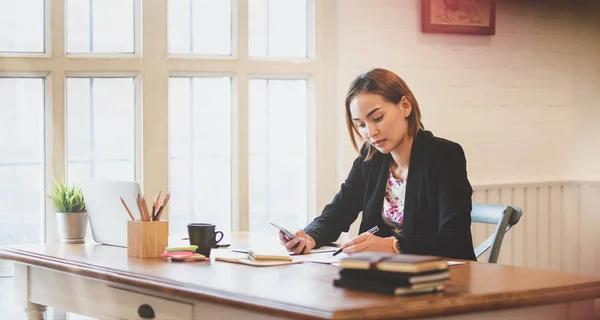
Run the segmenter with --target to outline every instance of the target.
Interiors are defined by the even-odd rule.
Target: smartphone
[[[280,230],[288,239],[289,240],[295,239],[296,237],[295,235],[286,229],[271,222],[270,223],[270,224]]]

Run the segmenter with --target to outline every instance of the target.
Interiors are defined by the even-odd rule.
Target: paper
[[[310,251],[312,252],[310,254],[326,253],[330,252],[332,253],[338,250],[339,248],[337,247],[327,246],[316,249]]]
[[[246,265],[262,267],[267,266],[278,266],[299,263],[301,263],[301,261],[254,261],[247,258],[232,258],[220,257],[216,257],[215,259],[216,261],[220,261],[240,264],[244,264]]]
[[[296,262],[296,261],[316,263],[329,264],[338,264],[341,259],[347,256],[346,254],[342,253],[335,256],[331,254],[318,254],[320,253],[315,254],[311,253],[312,254],[300,255],[296,255],[292,257],[293,261]]]
[[[332,253],[338,250],[340,248],[335,247],[327,246],[312,250],[310,254],[313,254],[326,253],[330,252]],[[231,249],[233,252],[244,253],[249,253],[250,248],[235,248]],[[292,256],[299,256],[302,254],[298,254],[292,253],[288,253]]]
[[[307,255],[309,255],[325,253],[332,253],[338,250],[340,248],[335,247],[327,246],[311,250],[310,254]],[[299,254],[291,253],[292,256],[306,256],[303,254]]]

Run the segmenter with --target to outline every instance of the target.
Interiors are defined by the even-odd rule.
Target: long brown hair
[[[421,115],[418,103],[408,85],[396,74],[388,70],[382,69],[372,69],[367,72],[360,75],[355,78],[350,85],[345,102],[347,128],[354,148],[358,152],[359,150],[355,135],[360,136],[358,129],[353,122],[350,110],[350,103],[358,94],[365,93],[379,94],[386,101],[397,104],[401,101],[402,97],[406,97],[412,106],[412,110],[410,114],[407,118],[408,122],[408,133],[410,137],[415,137],[419,129],[424,129],[421,119]],[[367,156],[365,160],[370,160],[377,150],[369,144],[367,144],[368,152]]]

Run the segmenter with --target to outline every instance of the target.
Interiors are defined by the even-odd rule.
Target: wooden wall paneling
[[[514,265],[512,258],[513,253],[514,229],[505,234],[500,252],[499,263],[506,265]],[[509,205],[513,204],[513,193],[514,187],[509,186],[498,188],[499,199],[497,203],[505,205]]]
[[[523,215],[519,224],[526,223],[520,227],[524,230],[525,253],[524,251],[525,259],[525,267],[530,268],[538,268],[539,244],[539,237],[538,233],[539,227],[538,211],[539,205],[539,186],[527,186],[524,191],[525,193],[525,202],[523,208]]]
[[[579,273],[580,249],[580,201],[579,196],[580,188],[579,184],[570,183],[563,186],[562,211],[562,240],[562,267],[560,271],[575,274]]]
[[[550,269],[556,271],[561,271],[563,262],[562,253],[564,239],[563,238],[563,230],[564,226],[563,217],[563,184],[559,185],[552,185],[550,191],[550,217],[549,215],[550,223]]]
[[[474,248],[487,239],[490,236],[485,232],[487,232],[485,224],[479,223],[472,223],[472,228],[471,226],[473,240],[473,244]],[[473,197],[473,203],[486,203],[486,190],[474,190]],[[481,256],[478,261],[482,262],[486,260],[489,253],[489,251]]]
[[[550,238],[551,234],[550,232],[551,208],[550,194],[551,194],[549,186],[543,186],[536,188],[538,192],[538,211],[536,224],[538,224],[538,251],[537,253],[538,257],[538,262],[537,267],[543,269],[550,269]]]
[[[511,236],[512,258],[511,258],[513,265],[525,268],[526,264],[525,260],[526,244],[531,239],[527,239],[526,234],[527,222],[524,218],[528,212],[525,211],[526,201],[526,188],[522,186],[519,186],[511,189],[512,199],[510,205],[518,206],[524,211],[520,221],[508,232]]]

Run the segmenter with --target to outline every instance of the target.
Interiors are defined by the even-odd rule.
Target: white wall
[[[492,36],[425,34],[420,31],[420,0],[339,0],[339,51],[338,70],[340,121],[341,166],[338,175],[343,180],[356,154],[350,145],[343,120],[343,98],[350,82],[356,75],[373,67],[389,68],[405,79],[415,94],[421,106],[425,128],[438,135],[462,144],[467,156],[469,177],[473,185],[481,184],[568,180],[572,179],[593,180],[600,179],[600,92],[600,12],[598,4],[575,7],[568,1],[497,1],[496,34]]]

